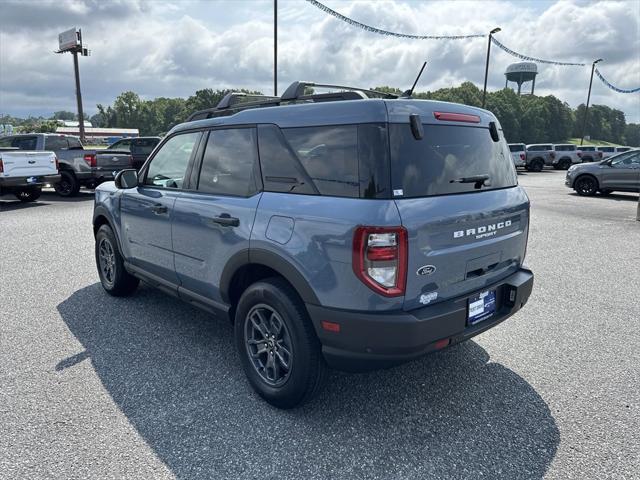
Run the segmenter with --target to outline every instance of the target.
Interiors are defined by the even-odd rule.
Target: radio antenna
[[[403,98],[411,98],[411,97],[416,86],[427,64],[426,60],[422,66],[411,88],[403,93],[401,96]]]

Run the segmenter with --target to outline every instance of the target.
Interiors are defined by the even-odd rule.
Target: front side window
[[[57,150],[68,149],[68,143],[66,137],[58,136],[46,136],[45,139],[45,150],[51,150],[55,151]]]
[[[160,149],[150,162],[146,175],[145,184],[150,185],[168,188],[182,188],[189,161],[201,135],[200,131],[191,133],[179,134],[169,139]]]
[[[628,167],[634,165],[640,164],[640,152],[631,152],[619,155],[613,158],[610,164],[615,167],[622,168]]]
[[[145,155],[149,155],[160,141],[156,139],[140,139],[132,141],[131,149],[132,153]]]
[[[234,128],[230,129],[214,130],[210,132],[203,158],[197,189],[203,192],[221,195],[228,195],[248,197],[259,191],[256,180],[257,152],[257,144],[255,128]]]
[[[409,124],[390,124],[391,176],[394,196],[413,197],[420,197],[458,193],[476,192],[517,186],[517,178],[509,150],[501,133],[499,141],[494,142],[488,128],[477,127],[423,124],[424,136],[420,141],[414,138]]]
[[[126,151],[130,151],[131,144],[131,140],[122,140],[115,143],[109,147],[109,149]]]

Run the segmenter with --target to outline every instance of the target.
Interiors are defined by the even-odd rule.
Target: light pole
[[[278,9],[277,4],[277,0],[274,0],[274,96],[278,96],[277,75],[277,42],[278,44],[277,37],[277,11]]]
[[[487,83],[489,63],[491,43],[492,43],[492,38],[493,34],[500,32],[501,28],[497,27],[490,31],[488,41],[485,71],[484,84],[482,100],[482,108],[486,107],[485,106]]]
[[[583,122],[581,140],[580,144],[582,147],[584,138],[588,114],[588,110],[590,101],[590,97],[592,85],[594,71],[595,69],[595,65],[604,60],[601,58],[596,60],[592,63],[592,67],[590,80],[588,92],[588,96],[586,105],[585,110]]]

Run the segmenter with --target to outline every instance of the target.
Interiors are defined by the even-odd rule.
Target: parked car
[[[160,141],[160,137],[135,137],[131,138],[125,138],[118,141],[109,146],[108,150],[125,152],[129,152],[132,157],[132,165],[136,170],[140,169],[150,154]]]
[[[624,146],[600,146],[596,148],[600,152],[602,152],[603,159],[607,158],[618,153],[622,153],[628,151],[632,149],[632,147]]]
[[[155,150],[141,171],[125,170],[96,189],[93,219],[96,263],[102,286],[111,296],[132,295],[141,279],[192,304],[234,321],[236,347],[249,382],[262,398],[284,409],[304,402],[318,391],[326,375],[326,366],[355,372],[391,366],[468,339],[505,320],[525,305],[532,290],[533,274],[523,266],[529,227],[529,199],[521,188],[498,119],[488,111],[459,104],[396,97],[388,94],[344,87],[341,92],[305,94],[311,83],[295,82],[279,97],[237,104],[230,93],[214,108],[193,114],[187,122],[173,128]]]
[[[578,154],[583,162],[590,162],[599,161],[603,159],[603,151],[598,151],[596,146],[590,145],[584,145],[579,147],[579,151]]]
[[[556,144],[552,146],[555,153],[555,157],[552,163],[553,167],[558,170],[568,170],[571,165],[575,164],[582,163],[582,159],[578,147],[573,144]]]
[[[640,192],[640,149],[636,149],[617,154],[599,162],[572,166],[567,173],[565,182],[566,186],[575,190],[579,195],[592,196],[599,192],[604,195],[609,194],[614,191],[631,192]]]
[[[525,168],[529,171],[538,172],[542,171],[545,165],[552,166],[554,163],[556,155],[552,144],[531,144],[526,146],[526,163]]]
[[[0,147],[14,147],[21,150],[40,151],[53,151],[58,159],[61,177],[59,182],[54,185],[56,192],[65,197],[76,195],[81,187],[94,188],[100,183],[114,178],[116,173],[125,168],[130,168],[132,164],[131,155],[127,153],[109,152],[105,150],[85,150],[78,137],[57,134],[35,133],[9,136],[0,138]]]
[[[48,184],[54,184],[60,180],[58,169],[57,158],[53,152],[38,152],[0,149],[0,195],[12,194],[22,202],[29,202],[37,200],[41,194],[42,187]]]
[[[520,143],[518,144],[509,144],[509,148],[511,153],[511,156],[515,167],[524,167],[526,164],[526,148],[525,144]]]

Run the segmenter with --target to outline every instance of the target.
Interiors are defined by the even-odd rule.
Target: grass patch
[[[605,141],[595,140],[593,139],[589,140],[585,139],[583,144],[585,145],[606,146],[619,146],[619,144],[607,142]],[[576,145],[580,145],[580,138],[571,138],[565,143],[571,143]]]

